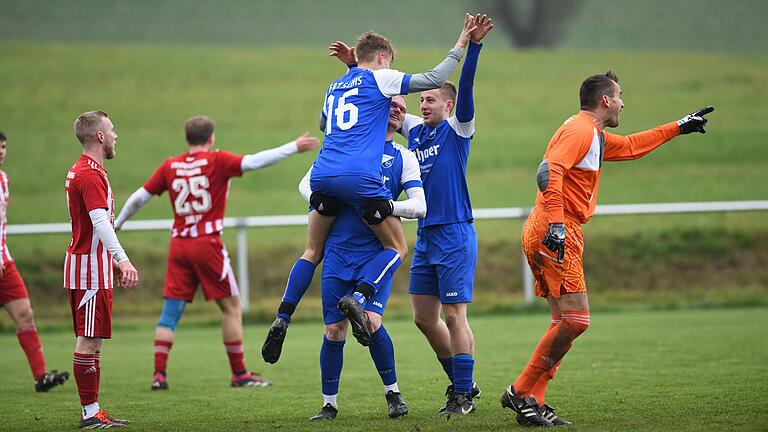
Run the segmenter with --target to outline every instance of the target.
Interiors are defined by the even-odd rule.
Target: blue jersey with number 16
[[[367,179],[381,181],[381,163],[392,95],[406,94],[411,75],[389,69],[373,70],[354,67],[330,85],[327,91],[323,108],[323,116],[326,121],[325,135],[322,148],[312,170],[312,177],[317,178],[337,176],[356,176]]]

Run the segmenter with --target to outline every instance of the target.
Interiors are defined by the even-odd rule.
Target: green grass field
[[[506,385],[519,373],[548,322],[547,313],[471,317],[477,342],[475,378],[484,391],[475,414],[465,418],[453,418],[448,422],[434,413],[442,405],[446,379],[425,340],[410,321],[397,320],[386,324],[395,344],[399,385],[412,410],[406,418],[388,420],[380,382],[368,354],[352,338],[348,341],[340,391],[340,416],[331,424],[315,424],[306,420],[321,407],[318,355],[323,331],[321,323],[293,324],[279,364],[267,366],[261,361],[259,351],[267,326],[250,326],[245,329],[247,359],[251,368],[272,379],[276,385],[265,389],[229,389],[227,364],[216,327],[181,327],[169,363],[170,391],[156,394],[148,390],[152,369],[152,326],[121,327],[103,347],[101,405],[112,413],[133,420],[130,431],[195,430],[391,430],[414,431],[462,430],[488,431],[518,428],[511,411],[501,409],[498,398]],[[768,383],[768,354],[761,336],[768,331],[767,308],[731,310],[696,310],[653,312],[593,313],[591,327],[575,344],[550,387],[548,402],[559,409],[558,413],[576,424],[568,430],[611,431],[766,430],[768,422],[766,387]],[[0,365],[0,392],[12,396],[0,404],[0,429],[6,431],[75,430],[79,408],[74,381],[47,394],[34,394],[24,357],[12,334],[0,334],[0,347],[4,358]],[[49,368],[70,369],[74,338],[68,330],[42,334]]]
[[[111,112],[119,135],[116,159],[107,164],[119,208],[132,191],[141,185],[164,158],[185,150],[181,126],[188,116],[204,112],[216,118],[218,147],[237,152],[252,152],[278,145],[307,130],[319,135],[315,126],[324,87],[344,70],[326,55],[324,42],[311,47],[234,48],[167,45],[106,45],[30,43],[1,43],[0,48],[1,128],[9,137],[9,153],[4,167],[11,179],[10,223],[64,222],[68,219],[62,190],[63,176],[80,153],[71,131],[71,123],[78,113],[99,107]],[[588,74],[612,68],[620,75],[626,106],[618,133],[630,133],[675,119],[707,103],[717,106],[705,135],[681,137],[637,162],[605,164],[599,200],[600,204],[755,199],[768,199],[768,148],[764,145],[768,130],[761,113],[768,109],[768,57],[746,55],[579,51],[507,51],[489,46],[482,54],[476,82],[477,131],[468,167],[470,191],[474,207],[529,206],[533,204],[535,171],[549,137],[564,118],[576,111],[578,83]],[[315,155],[299,155],[268,169],[234,180],[227,215],[299,214],[306,209],[295,188]],[[635,233],[658,232],[661,240],[668,231],[699,230],[711,238],[719,235],[706,233],[758,230],[763,225],[764,213],[749,214],[598,218],[585,229],[586,234],[631,236]],[[50,293],[60,282],[60,259],[69,238],[61,236],[11,236],[8,244],[32,290]],[[279,262],[255,262],[251,275],[279,273],[279,277],[252,279],[254,288],[272,294],[282,286],[292,258],[303,248],[304,229],[251,230],[250,241],[253,256],[279,256]],[[143,265],[144,290],[157,291],[162,283],[168,238],[164,232],[120,234],[129,253]],[[400,49],[397,68],[417,70],[429,68],[444,55],[443,49]],[[478,222],[481,247],[488,241],[519,242],[519,222]],[[516,248],[499,263],[505,271],[482,268],[481,274],[500,274],[487,289],[518,293],[520,276],[513,273],[511,287],[503,278],[519,268]],[[171,217],[166,196],[151,201],[135,219]],[[742,287],[728,280],[709,284],[721,288]],[[417,95],[409,96],[409,111],[418,113]],[[767,267],[748,257],[756,271]],[[414,225],[408,226],[408,237],[414,240]],[[232,231],[225,235],[233,252]],[[42,303],[51,293],[32,300]]]

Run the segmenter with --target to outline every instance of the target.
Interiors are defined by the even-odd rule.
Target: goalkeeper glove
[[[556,253],[556,258],[558,263],[562,263],[564,259],[565,239],[565,228],[563,223],[550,223],[545,237],[541,243],[551,251]]]
[[[708,106],[687,115],[681,119],[677,121],[681,134],[688,134],[694,132],[706,133],[703,127],[707,124],[707,119],[703,117],[716,109],[712,106]]]

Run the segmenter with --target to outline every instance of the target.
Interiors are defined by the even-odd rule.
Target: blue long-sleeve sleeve
[[[460,77],[459,81],[457,98],[456,117],[459,122],[463,123],[468,122],[474,118],[473,84],[479,56],[482,44],[470,42],[468,48],[465,60]]]

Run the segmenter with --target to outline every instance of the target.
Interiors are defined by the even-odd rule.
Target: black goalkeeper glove
[[[677,121],[681,134],[688,134],[694,132],[706,133],[703,127],[707,124],[707,119],[703,117],[716,109],[712,106],[708,106],[687,115],[681,119]]]
[[[371,225],[380,224],[387,217],[392,214],[394,207],[391,200],[376,200],[368,203],[365,208],[363,213],[363,217],[366,222]]]
[[[549,225],[547,233],[542,242],[543,245],[556,254],[557,263],[562,263],[564,259],[565,239],[565,228],[563,223],[553,223]]]

